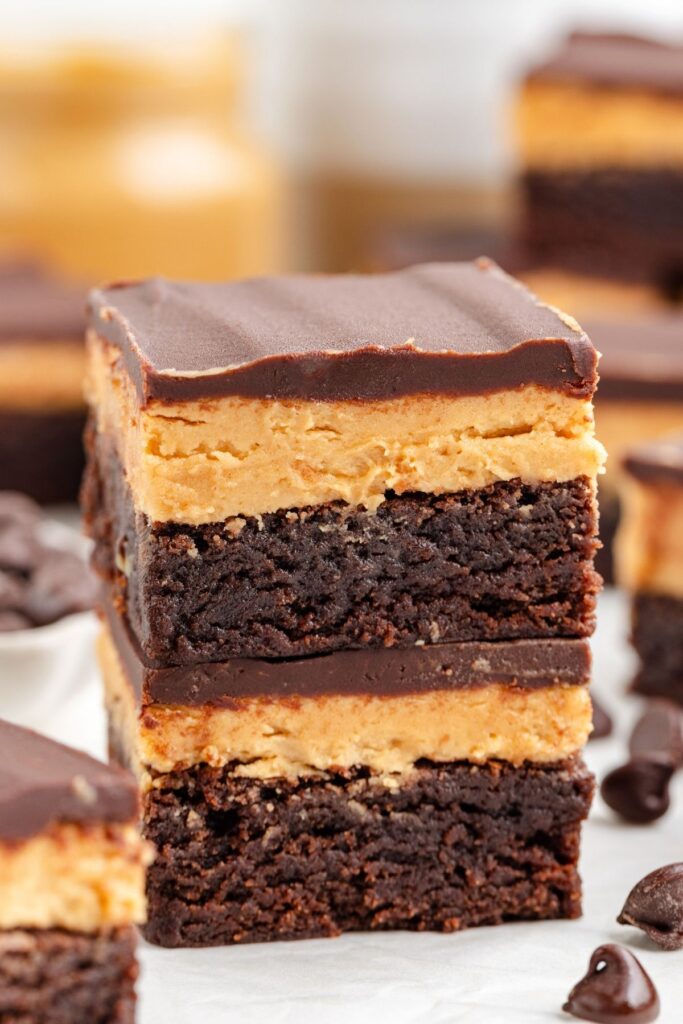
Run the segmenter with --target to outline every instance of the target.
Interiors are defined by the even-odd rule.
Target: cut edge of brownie
[[[172,948],[339,935],[344,931],[396,929],[450,931],[513,920],[573,918],[581,914],[581,884],[577,869],[581,822],[588,815],[594,780],[579,758],[548,766],[527,764],[519,768],[497,761],[478,767],[462,761],[448,764],[421,763],[394,787],[361,768],[309,778],[256,780],[241,777],[229,768],[190,767],[157,778],[144,799],[143,830],[159,851],[148,877],[149,920],[144,932],[149,941]]]
[[[390,493],[375,514],[336,503],[199,526],[152,522],[136,511],[112,442],[97,436],[92,426],[89,432],[90,459],[82,494],[86,520],[95,542],[95,568],[111,586],[115,606],[125,612],[146,656],[158,664],[179,665],[237,657],[297,657],[339,650],[453,641],[585,637],[593,632],[596,596],[602,581],[592,566],[598,544],[595,486],[586,476],[563,482],[529,484],[516,480],[494,483],[485,488],[445,495]]]

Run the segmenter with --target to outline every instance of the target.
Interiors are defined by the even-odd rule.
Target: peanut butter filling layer
[[[38,412],[77,409],[83,406],[83,384],[86,366],[86,356],[84,346],[80,339],[65,339],[46,342],[32,341],[3,342],[0,346],[0,406],[6,409]]]
[[[623,458],[629,450],[645,442],[683,429],[683,403],[609,399],[605,398],[597,400],[595,412],[597,429],[608,454],[607,474],[601,482],[601,494],[606,490],[617,491],[622,475],[620,467]]]
[[[630,282],[624,283],[597,277],[592,277],[557,269],[529,270],[519,275],[526,285],[544,301],[560,308],[571,309],[580,318],[596,315],[601,316],[608,315],[623,318],[625,314],[650,312],[663,309],[664,303],[656,288],[646,284]]]
[[[242,698],[231,701],[232,707],[149,705],[139,711],[110,636],[104,631],[100,641],[100,661],[105,679],[107,707],[117,740],[146,786],[151,772],[167,773],[176,767],[204,763],[217,767],[234,762],[237,775],[256,778],[293,777],[361,765],[385,775],[408,773],[421,758],[438,761],[468,760],[478,764],[497,758],[513,763],[558,761],[577,752],[587,740],[591,726],[591,703],[586,686],[561,685],[535,690],[518,690],[494,683],[474,690],[449,690],[397,696],[321,696],[313,698]]]
[[[89,932],[136,923],[143,923],[145,918],[144,880],[146,867],[151,861],[151,848],[141,841],[134,825],[83,827],[71,824],[54,825],[50,831],[24,841],[0,844],[0,929],[25,928],[62,928],[73,931]]]
[[[683,488],[670,484],[646,484],[629,477],[622,481],[622,522],[616,539],[616,566],[620,583],[633,592],[647,592],[683,599]]]
[[[89,343],[88,396],[96,412],[98,429],[113,436],[138,510],[153,520],[196,524],[340,500],[375,511],[388,491],[441,493],[483,487],[496,481],[517,478],[531,482],[572,479],[584,475],[594,478],[601,468],[605,453],[594,437],[592,402],[534,386],[483,396],[456,397],[421,395],[378,401],[281,401],[235,397],[171,404],[152,402],[140,409],[134,387],[112,348],[91,336]]]
[[[667,167],[683,167],[683,106],[678,98],[627,89],[622,91],[565,84],[537,83],[524,87],[517,111],[517,126],[522,162],[527,169],[569,170],[591,167],[626,167],[640,169]]]

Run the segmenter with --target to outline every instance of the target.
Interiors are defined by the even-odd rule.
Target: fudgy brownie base
[[[4,490],[15,490],[25,493],[41,503],[72,502],[77,499],[84,466],[83,433],[85,425],[85,412],[81,410],[39,413],[0,412],[0,487]]]
[[[0,1020],[5,1024],[133,1024],[135,1017],[135,983],[138,971],[135,955],[136,939],[134,929],[130,927],[96,935],[73,933],[57,929],[0,931]]]
[[[84,513],[95,542],[95,567],[112,584],[114,603],[126,614],[146,656],[161,665],[187,664],[239,657],[292,657],[344,649],[456,641],[589,636],[593,630],[595,599],[601,579],[593,570],[597,523],[593,491],[589,479],[531,485],[516,480],[447,495],[389,494],[375,514],[337,503],[200,526],[152,522],[135,511],[118,460],[91,431],[89,464],[83,490]]]
[[[643,594],[635,594],[632,611],[632,642],[640,660],[640,666],[633,683],[633,690],[645,696],[667,698],[683,705],[683,601],[672,597]]]
[[[523,175],[524,217],[522,232],[527,248],[539,261],[599,276],[648,281],[658,286],[670,298],[679,298],[683,287],[683,173],[675,169],[635,170],[614,168],[603,170],[554,172],[531,171]]]
[[[149,922],[144,933],[150,941],[166,946],[196,946],[335,935],[351,930],[406,929],[452,931],[516,919],[573,918],[581,913],[581,892],[577,866],[581,822],[589,812],[594,780],[579,760],[548,766],[514,766],[493,761],[480,768],[466,763],[422,764],[397,788],[389,788],[362,769],[315,778],[258,780],[237,777],[230,768],[191,767],[159,778],[144,800],[143,830],[159,851],[148,875]]]

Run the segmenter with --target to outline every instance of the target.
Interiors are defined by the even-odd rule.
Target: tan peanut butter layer
[[[683,599],[683,481],[679,484],[672,482],[644,482],[627,475],[621,483],[622,519],[616,542],[616,564],[619,582],[632,592],[645,592]]]
[[[604,167],[642,169],[668,167],[683,167],[683,97],[655,95],[645,91],[599,88],[587,84],[544,82],[529,82],[522,91],[517,110],[517,130],[522,164],[528,170],[574,170]]]
[[[16,842],[0,842],[0,929],[25,928],[63,928],[71,931],[88,932],[143,922],[145,918],[144,882],[146,866],[151,862],[151,847],[141,840],[134,825],[96,825],[54,824],[44,833]]]
[[[606,316],[623,317],[630,314],[640,315],[663,309],[665,305],[661,295],[655,287],[644,283],[624,282],[580,274],[561,269],[544,268],[525,271],[519,275],[526,285],[544,301],[563,309],[571,309],[577,317]],[[599,340],[593,339],[600,352]]]
[[[142,407],[117,349],[90,335],[89,346],[88,397],[97,414],[97,428],[113,437],[138,509],[153,520],[171,520],[194,524],[340,500],[375,510],[388,490],[441,493],[485,486],[493,482],[519,477],[528,482],[571,479],[583,475],[594,477],[601,469],[605,453],[594,436],[591,400],[532,385],[487,395],[448,396],[431,393],[364,402],[342,401],[277,400],[231,396],[172,404],[149,401]]]
[[[36,412],[37,413],[81,408],[84,404],[83,383],[85,375],[86,355],[82,339],[67,339],[3,341],[0,345],[0,406],[5,409]]]
[[[495,683],[476,688],[376,696],[371,694],[344,695],[328,694],[312,697],[253,697],[233,699],[228,706],[186,706],[151,704],[140,709],[109,632],[103,631],[98,652],[105,680],[107,706],[116,740],[146,784],[151,772],[167,772],[180,765],[205,763],[216,766],[235,762],[235,774],[257,778],[290,777],[361,765],[385,775],[406,773],[422,758],[437,761],[468,760],[478,764],[494,758],[518,764],[524,761],[551,762],[573,755],[584,745],[591,728],[590,699],[586,685],[556,685],[528,691]]]

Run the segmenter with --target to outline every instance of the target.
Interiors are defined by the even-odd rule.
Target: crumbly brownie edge
[[[135,1017],[135,986],[138,970],[135,954],[136,934],[132,926],[105,933],[91,935],[54,929],[13,930],[0,933],[0,1020],[20,1024],[57,1024],[86,1021],[90,1024],[133,1024]]]
[[[89,430],[89,466],[82,494],[85,517],[95,542],[95,567],[112,586],[115,603],[126,614],[146,656],[161,666],[223,660],[234,657],[296,657],[347,649],[458,641],[585,637],[593,632],[595,600],[601,582],[592,565],[596,548],[597,515],[593,483],[584,476],[566,482],[527,484],[514,480],[448,495],[390,495],[374,514],[337,503],[200,526],[151,522],[135,509],[111,441]]]
[[[632,610],[632,642],[640,661],[640,665],[633,683],[633,690],[643,696],[667,698],[683,705],[683,600],[667,596],[642,593],[634,595]]]
[[[159,852],[148,876],[149,921],[145,933],[149,941],[166,946],[198,946],[338,935],[344,931],[399,929],[449,931],[519,919],[575,918],[581,914],[581,887],[577,869],[581,821],[588,815],[594,780],[579,760],[544,767],[529,765],[518,768],[496,761],[479,768],[466,763],[422,764],[394,789],[361,769],[309,779],[259,781],[238,777],[232,770],[195,766],[158,778],[144,800],[143,830]]]

